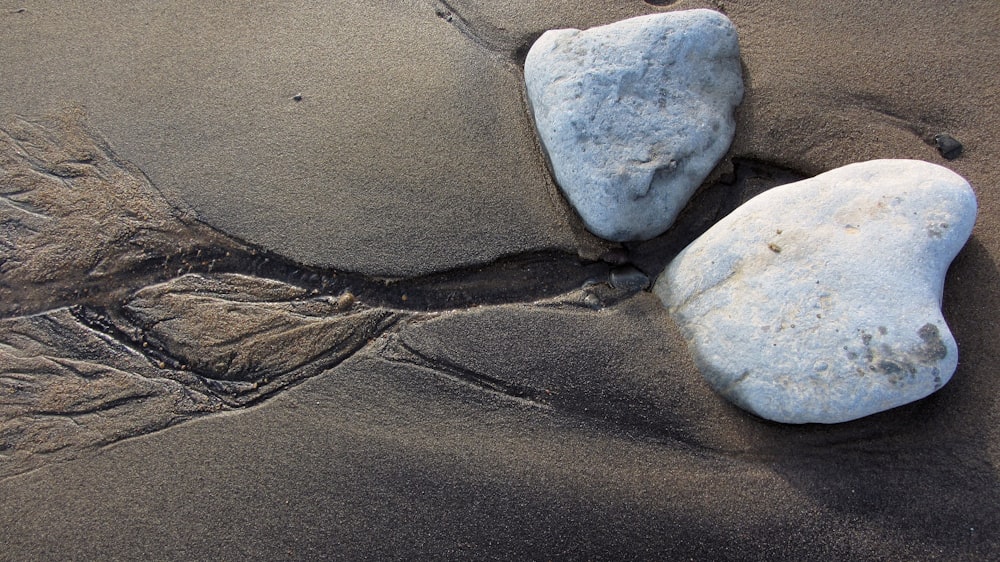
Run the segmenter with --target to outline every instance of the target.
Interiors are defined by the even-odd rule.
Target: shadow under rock
[[[723,407],[731,421],[743,417],[748,446],[730,450],[731,454],[768,467],[826,509],[876,523],[909,538],[929,551],[953,552],[980,558],[996,552],[1000,540],[995,531],[1000,521],[995,505],[1000,505],[1000,479],[995,468],[998,452],[990,449],[997,423],[995,398],[1000,390],[1000,383],[991,372],[998,359],[994,344],[999,336],[993,315],[1000,307],[1000,273],[984,242],[973,236],[953,263],[946,280],[942,310],[961,349],[961,362],[952,380],[942,390],[922,400],[852,422],[833,425],[785,425],[764,420],[726,403]],[[747,200],[774,187],[807,178],[803,174],[768,163],[734,157],[734,172],[699,190],[668,232],[652,240],[626,244],[631,262],[654,278],[686,246]]]
[[[784,477],[786,481],[828,509],[873,521],[886,529],[894,529],[931,549],[959,553],[983,560],[998,552],[1000,537],[995,530],[1000,527],[1000,481],[996,468],[996,452],[990,449],[996,433],[996,399],[1000,385],[993,373],[996,357],[997,328],[992,316],[1000,305],[1000,273],[983,243],[974,236],[951,266],[946,282],[943,311],[962,350],[961,362],[951,381],[940,391],[920,401],[851,422],[827,426],[818,424],[791,426],[759,420],[762,461]]]

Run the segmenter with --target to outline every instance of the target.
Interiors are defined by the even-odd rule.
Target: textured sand
[[[637,264],[652,273],[717,216],[776,181],[773,165],[790,169],[781,176],[811,175],[856,160],[912,157],[945,165],[967,178],[978,193],[981,215],[971,240],[952,266],[945,287],[944,312],[961,350],[954,380],[929,399],[848,424],[794,427],[764,422],[725,403],[702,382],[672,321],[647,292],[600,310],[513,304],[459,310],[414,324],[361,350],[344,363],[249,409],[211,416],[99,448],[0,482],[0,559],[276,559],[357,558],[616,559],[990,559],[1000,550],[1000,384],[995,375],[1000,289],[999,173],[1000,5],[992,0],[954,4],[929,0],[901,4],[817,1],[724,2],[740,34],[747,92],[727,160],[670,234],[631,249]],[[549,27],[587,26],[661,9],[720,6],[685,0],[660,8],[641,2],[420,2],[382,3],[228,2],[212,8],[196,2],[26,2],[0,1],[0,113],[35,115],[82,104],[92,127],[171,199],[225,232],[301,261],[369,274],[399,276],[481,264],[501,256],[546,250],[595,256],[603,246],[582,230],[548,178],[520,95],[518,61],[530,39]],[[926,140],[938,132],[951,133],[967,147],[962,158],[946,162]],[[770,164],[753,178],[730,183],[733,158],[739,181],[757,159]]]

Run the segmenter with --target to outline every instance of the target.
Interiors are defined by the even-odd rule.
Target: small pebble
[[[592,293],[588,293],[584,298],[584,303],[589,307],[595,310],[601,308],[601,303],[600,298]]]
[[[635,267],[630,265],[626,265],[612,269],[610,277],[610,283],[612,287],[629,291],[638,291],[647,289],[650,284],[649,277],[644,273]]]
[[[337,299],[335,307],[336,311],[343,311],[347,310],[353,306],[355,302],[355,296],[350,292],[345,292]],[[405,294],[402,298],[405,302],[406,299]]]
[[[945,133],[935,135],[934,140],[935,145],[943,157],[948,160],[953,160],[960,156],[963,151],[963,145],[953,137]]]
[[[297,102],[301,102],[303,100],[303,96],[300,92],[292,97],[293,100]]]

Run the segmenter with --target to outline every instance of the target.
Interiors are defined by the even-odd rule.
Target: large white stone
[[[541,141],[549,158],[557,182],[590,231],[604,238],[619,241],[649,239],[665,231],[730,145],[735,130],[733,111],[742,99],[743,89],[736,30],[730,20],[718,12],[699,9],[642,16],[583,31],[572,29],[548,30],[530,49],[525,64],[526,89]]]
[[[977,207],[974,193],[965,179],[940,166],[912,160],[878,160],[845,166],[804,181],[777,187],[752,199],[710,229],[677,256],[658,279],[654,289],[687,336],[702,373],[714,389],[738,405],[765,418],[786,423],[834,423],[855,419],[927,396],[949,381],[957,365],[957,347],[940,311],[944,278],[949,264],[971,235]]]

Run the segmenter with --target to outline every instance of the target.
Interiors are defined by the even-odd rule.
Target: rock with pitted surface
[[[978,206],[972,189],[962,177],[940,166],[913,160],[877,160],[842,167],[810,179],[772,189],[744,204],[680,253],[659,278],[654,289],[687,335],[702,373],[714,389],[738,405],[765,418],[785,423],[835,423],[855,419],[920,399],[943,387],[957,367],[957,346],[940,311],[945,272],[971,233]]]
[[[723,14],[709,10],[692,10],[642,16],[586,30],[566,29],[547,31],[530,49],[525,64],[526,87],[543,147],[547,153],[557,182],[590,231],[606,239],[618,241],[650,239],[664,232],[673,222],[682,207],[728,149],[735,130],[733,111],[742,99],[743,88],[736,28]]]

